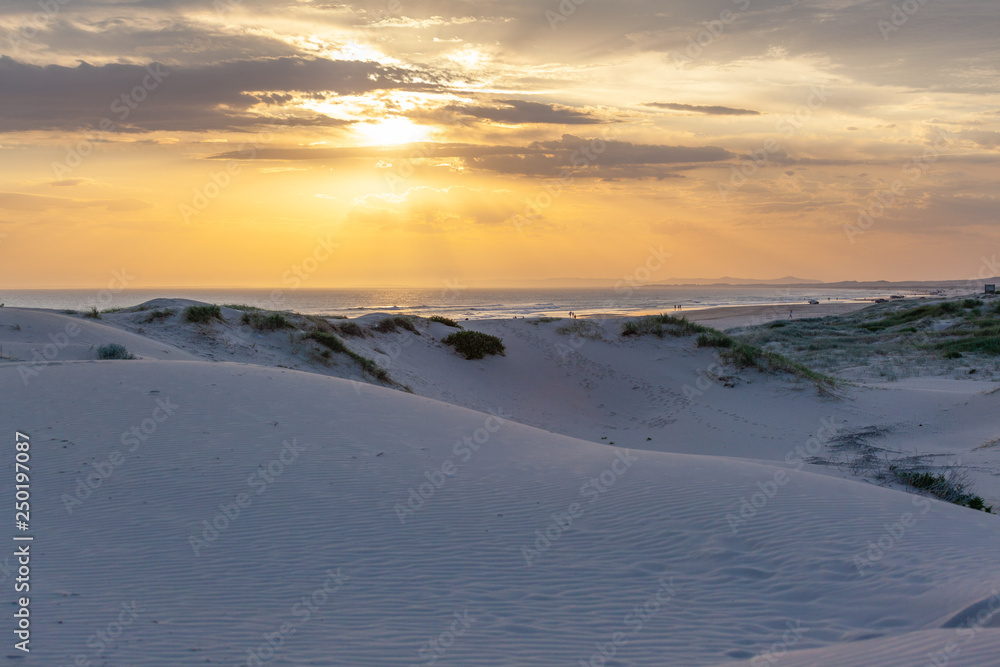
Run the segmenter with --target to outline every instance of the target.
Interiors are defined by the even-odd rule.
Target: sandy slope
[[[231,322],[210,327],[142,325],[148,338],[120,338],[144,359],[94,362],[91,348],[138,327],[125,312],[95,323],[52,313],[0,308],[0,339],[24,353],[73,321],[88,325],[79,346],[23,383],[17,363],[0,361],[0,420],[5,433],[31,433],[33,449],[35,651],[19,664],[63,665],[82,655],[96,665],[255,664],[249,651],[268,658],[264,633],[279,647],[268,665],[509,665],[602,664],[600,650],[616,652],[606,665],[771,665],[933,665],[928,655],[947,650],[948,665],[989,665],[1000,651],[1000,579],[995,566],[1000,530],[997,517],[813,471],[826,469],[785,460],[831,417],[861,426],[874,421],[895,426],[892,435],[917,447],[971,451],[995,429],[996,396],[982,383],[931,383],[852,389],[839,399],[820,396],[811,385],[754,373],[727,387],[717,380],[691,399],[684,394],[714,357],[680,340],[570,340],[552,324],[513,321],[472,323],[505,338],[508,357],[466,362],[438,343],[447,326],[349,341],[358,350],[375,356],[416,392],[478,409],[474,410],[330,375],[362,376],[342,359],[326,367],[280,333],[251,338]],[[113,645],[96,636],[122,619],[129,622]],[[249,500],[227,519],[219,506]],[[998,448],[978,449],[988,469]],[[269,367],[246,362],[259,353]],[[135,602],[135,621],[121,606]],[[273,366],[298,365],[308,373]]]
[[[996,518],[904,494],[805,473],[794,475],[745,523],[733,530],[727,517],[775,477],[776,469],[750,462],[616,449],[551,434],[403,393],[297,372],[201,362],[134,361],[55,366],[16,397],[3,395],[4,429],[28,431],[35,442],[36,544],[34,604],[39,641],[33,664],[54,664],[76,654],[97,655],[86,639],[118,618],[122,602],[136,602],[139,617],[101,657],[114,665],[245,664],[267,634],[292,625],[271,665],[362,665],[428,664],[429,641],[452,628],[463,633],[440,657],[438,665],[578,664],[621,631],[625,634],[615,665],[702,665],[755,656],[780,640],[789,623],[803,631],[794,648],[815,648],[942,627],[955,614],[993,596],[999,583],[994,560],[1000,541]],[[154,413],[159,398],[175,411],[133,452],[126,452],[120,436]],[[67,511],[65,498],[118,449],[125,457],[96,491]],[[865,561],[867,546],[912,514],[913,521],[886,551]],[[428,477],[441,484],[412,514],[398,510]],[[963,652],[997,650],[997,632],[982,630]],[[251,501],[232,521],[215,517],[243,492]],[[469,456],[456,444],[480,431],[481,448]],[[295,603],[319,590],[315,612]],[[450,462],[458,467],[449,478],[434,474]],[[569,512],[577,515],[567,529],[554,528]],[[646,603],[657,613],[627,615]],[[205,520],[216,522],[221,532],[204,531]],[[13,369],[0,368],[5,387]]]
[[[790,378],[718,367],[714,351],[695,348],[692,339],[620,338],[618,320],[593,321],[592,338],[559,333],[571,320],[543,323],[519,320],[463,321],[464,326],[502,337],[508,356],[467,362],[439,341],[454,329],[425,321],[418,323],[422,336],[405,331],[345,339],[352,348],[386,368],[394,380],[421,395],[481,411],[503,411],[518,422],[586,440],[659,451],[730,456],[762,460],[799,462],[807,456],[836,460],[841,455],[825,444],[817,450],[816,440],[877,428],[881,435],[866,442],[905,455],[928,455],[933,465],[961,464],[970,474],[976,489],[988,502],[1000,505],[1000,447],[990,445],[1000,439],[1000,424],[995,417],[999,384],[931,379],[844,387],[835,396],[821,395],[812,384]],[[191,301],[159,299],[154,307],[172,307],[179,313],[163,321],[144,323],[148,312],[109,314],[100,323],[37,311],[0,308],[0,327],[29,317],[64,318],[107,331],[94,342],[136,332],[155,338],[176,357],[198,358],[294,368],[364,382],[374,382],[353,361],[335,356],[329,362],[318,357],[318,345],[291,342],[288,332],[258,333],[238,324],[241,312],[224,309],[226,322],[203,326],[181,322],[180,310]],[[356,321],[364,325],[375,324],[382,316],[372,315]],[[839,467],[826,467],[827,474],[850,476]]]

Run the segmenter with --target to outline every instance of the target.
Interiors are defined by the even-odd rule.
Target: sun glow
[[[363,143],[367,145],[395,145],[423,141],[430,139],[431,133],[430,128],[416,124],[406,118],[400,117],[390,117],[371,122],[361,123],[356,128],[356,132]]]

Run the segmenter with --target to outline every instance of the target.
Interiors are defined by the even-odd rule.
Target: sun
[[[363,143],[367,145],[395,145],[424,141],[430,138],[430,132],[429,128],[416,124],[404,117],[391,117],[372,122],[359,123],[355,129]]]

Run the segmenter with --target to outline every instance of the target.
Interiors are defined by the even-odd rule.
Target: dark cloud
[[[445,110],[464,115],[504,124],[596,124],[606,122],[587,113],[567,107],[521,100],[496,100],[496,106],[448,105]]]
[[[253,105],[283,103],[296,94],[353,95],[388,89],[425,90],[437,89],[430,74],[367,62],[291,57],[222,63],[203,67],[170,67],[155,63],[148,66],[121,64],[93,66],[83,62],[75,67],[29,65],[3,55],[0,59],[0,131],[68,130],[114,126],[110,131],[186,130],[191,131],[236,129],[261,124],[267,120],[250,111]],[[313,113],[281,119],[283,125],[337,126],[349,122]]]
[[[664,103],[655,102],[646,104],[643,106],[679,111],[685,111],[709,115],[724,115],[728,116],[739,115],[761,115],[758,111],[720,106],[702,106],[674,103]]]
[[[77,0],[72,0],[43,23],[38,23],[28,16],[23,19],[27,32],[16,30],[9,32],[3,42],[16,48],[12,55],[18,57],[42,48],[49,61],[73,62],[83,60],[100,63],[119,61],[125,53],[131,61],[162,62],[177,66],[193,66],[245,59],[255,59],[305,55],[302,49],[262,30],[228,29],[190,20],[181,16],[161,13],[150,16],[148,8],[130,10],[121,5],[108,17],[100,15],[109,8],[88,8]],[[210,1],[202,4],[198,9],[213,5]],[[38,3],[33,2],[34,10],[38,10]]]
[[[714,163],[733,158],[734,154],[722,148],[711,146],[699,147],[648,145],[565,134],[558,140],[531,143],[527,146],[489,146],[469,144],[419,144],[385,147],[303,148],[265,148],[254,153],[235,151],[214,155],[213,159],[318,160],[335,160],[365,158],[376,159],[433,159],[460,158],[470,167],[504,174],[552,177],[568,172],[577,175],[628,178],[678,178],[673,172],[693,164]]]

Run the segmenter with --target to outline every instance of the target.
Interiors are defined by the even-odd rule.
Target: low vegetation
[[[968,469],[960,465],[950,464],[943,466],[934,466],[934,460],[946,455],[905,453],[877,446],[872,442],[890,435],[892,428],[884,426],[870,426],[840,434],[830,439],[828,446],[833,456],[828,461],[814,456],[806,461],[812,463],[837,465],[855,476],[866,478],[879,485],[897,483],[955,504],[991,513],[993,508],[986,505],[983,499],[971,491],[972,484]]]
[[[420,335],[416,327],[410,318],[399,316],[384,318],[372,328],[379,333],[392,333],[397,332],[399,328],[408,330],[415,334]]]
[[[892,313],[886,317],[860,325],[860,327],[868,331],[875,332],[919,321],[925,318],[941,317],[960,314],[963,306],[956,302],[945,302],[940,304],[925,305]],[[962,303],[975,302],[971,298]]]
[[[97,351],[98,358],[102,360],[131,360],[136,358],[135,355],[128,351],[124,345],[114,343],[110,343],[99,347]]]
[[[98,320],[102,319],[100,311],[95,307],[93,307],[89,310],[84,312],[83,315],[86,318],[94,319],[98,319]]]
[[[680,318],[666,314],[659,314],[626,321],[623,325],[621,336],[633,336],[654,335],[660,338],[669,335],[678,337],[702,333],[710,333],[714,330],[699,324],[691,322],[685,318]]]
[[[339,322],[333,325],[335,330],[342,335],[353,337],[366,337],[366,330],[355,322],[349,321],[344,322]]]
[[[429,321],[435,322],[454,328],[462,329],[463,327],[454,320],[446,317],[435,315],[435,316],[428,317]]]
[[[186,307],[183,314],[185,321],[195,323],[208,323],[214,320],[222,320],[221,308],[217,305],[196,305]]]
[[[564,335],[574,336],[594,340],[600,340],[604,338],[605,330],[597,321],[586,319],[577,319],[568,324],[558,328],[557,333]]]
[[[456,351],[468,360],[481,359],[488,355],[498,355],[505,356],[505,348],[501,339],[495,336],[475,331],[459,331],[451,334],[441,341],[446,345],[454,347]]]
[[[718,331],[710,332],[699,334],[696,343],[698,347],[731,348],[735,342],[733,338]]]
[[[245,304],[225,304],[221,307],[224,307],[230,309],[248,312],[260,311],[263,309]]]
[[[696,343],[698,347],[718,348],[721,361],[741,369],[752,368],[767,372],[782,372],[811,381],[822,391],[834,388],[838,382],[832,377],[815,371],[780,354],[740,340],[730,335],[712,328],[670,315],[661,314],[625,321],[621,336],[631,336],[654,335],[660,338],[668,335],[679,337],[697,335]]]
[[[878,304],[847,315],[782,321],[729,332],[738,339],[784,355],[797,362],[822,371],[842,374],[851,379],[879,378],[891,380],[917,375],[968,374],[972,372],[987,380],[1000,378],[1000,299],[965,298],[954,300],[915,301],[907,299]]]
[[[333,352],[344,354],[354,360],[366,372],[381,381],[388,382],[392,381],[387,371],[379,366],[372,360],[359,354],[348,348],[340,338],[334,334],[318,330],[313,330],[305,335],[303,338],[313,340]]]
[[[283,314],[274,312],[270,313],[255,311],[244,311],[240,321],[242,325],[247,325],[259,332],[265,332],[276,331],[295,327]]]
[[[168,318],[174,315],[176,311],[172,309],[158,309],[156,310],[150,311],[142,321],[142,323],[150,323]]]
[[[957,474],[933,474],[929,472],[919,472],[901,469],[897,466],[890,466],[890,470],[894,475],[896,480],[905,485],[928,493],[942,500],[992,514],[992,506],[986,506],[982,497],[971,493],[967,490],[968,482],[965,475]]]

